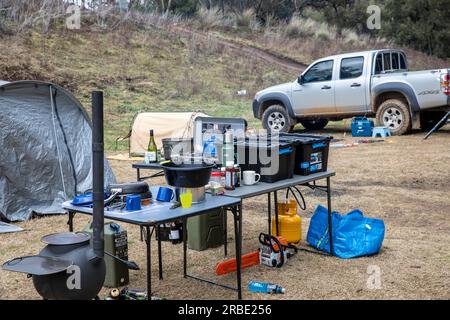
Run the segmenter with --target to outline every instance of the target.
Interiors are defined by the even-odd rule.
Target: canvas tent
[[[183,138],[192,137],[194,122],[197,117],[205,117],[205,114],[198,112],[143,112],[136,115],[132,123],[130,134],[130,156],[143,156],[147,148],[149,140],[149,129],[154,129],[155,139],[158,149],[162,149],[162,144],[161,140],[165,138]]]
[[[64,213],[60,204],[76,195],[92,188],[92,180],[91,123],[85,110],[73,95],[58,85],[39,81],[0,82],[0,218],[12,221],[24,221],[35,215]],[[115,178],[109,165],[105,163],[105,184],[116,182]]]

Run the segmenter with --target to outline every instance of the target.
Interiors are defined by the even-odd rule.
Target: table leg
[[[235,232],[236,257],[236,264],[237,268],[236,271],[237,281],[238,299],[241,300],[242,298],[242,291],[241,276],[242,242],[242,200],[237,207],[233,207],[234,226]]]
[[[150,228],[149,226],[145,226],[145,238],[147,249],[147,289],[148,299],[151,300],[152,293],[151,284],[151,237]]]
[[[331,181],[330,177],[327,177],[327,196],[328,216],[328,228],[329,232],[330,250],[330,255],[332,256],[334,255],[334,251],[332,233],[332,217],[331,198]]]
[[[278,208],[278,202],[277,191],[275,191],[274,194],[274,199],[275,213],[276,235],[277,236],[279,236],[279,220],[278,213],[279,215]]]
[[[162,258],[161,239],[160,227],[159,225],[155,228],[157,228],[157,232],[158,254],[158,261],[159,275],[159,279],[162,280],[163,278],[163,273]]]
[[[138,182],[141,181],[140,176],[140,168],[135,169],[137,170],[137,180]]]
[[[269,191],[268,196],[268,234],[269,234],[273,233],[271,231],[272,224],[271,215],[271,194]]]
[[[69,232],[73,232],[73,220],[75,213],[72,211],[68,211],[68,221],[67,223],[69,227]]]
[[[186,279],[187,273],[187,219],[183,219],[183,275]]]
[[[223,222],[223,227],[224,235],[223,233],[224,247],[224,255],[226,258],[227,254],[227,210],[229,209],[225,208],[222,208]]]

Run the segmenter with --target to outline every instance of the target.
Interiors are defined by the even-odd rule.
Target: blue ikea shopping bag
[[[360,210],[354,210],[343,216],[336,212],[332,212],[332,226],[333,236],[334,254],[341,258],[351,258],[376,254],[380,250],[384,238],[385,226],[383,220],[365,217]],[[307,242],[314,247],[318,249],[329,253],[330,249],[328,233],[328,210],[319,204],[316,209],[311,220],[307,236]]]

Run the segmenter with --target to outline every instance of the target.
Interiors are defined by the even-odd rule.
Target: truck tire
[[[281,132],[285,133],[291,131],[295,125],[295,121],[289,116],[288,112],[284,106],[276,104],[278,105],[272,105],[267,108],[264,112],[262,116],[262,124],[264,129],[271,132]]]
[[[409,108],[405,101],[398,99],[388,99],[381,104],[378,109],[376,115],[377,125],[382,126],[389,128],[392,135],[400,135],[405,134],[411,131],[412,126],[411,117],[410,113]]]
[[[300,122],[307,131],[318,130],[322,129],[328,124],[328,120],[326,119],[317,119],[315,120],[300,120]]]

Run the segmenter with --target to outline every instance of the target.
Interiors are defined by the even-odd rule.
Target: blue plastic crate
[[[371,137],[372,135],[372,130],[374,126],[374,122],[364,117],[354,117],[351,124],[352,134],[353,137]]]

